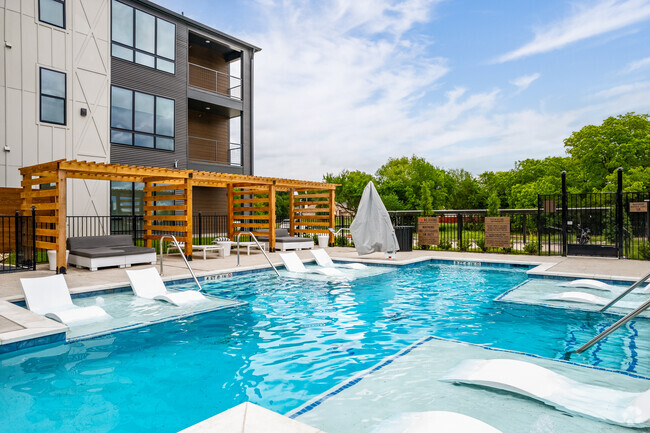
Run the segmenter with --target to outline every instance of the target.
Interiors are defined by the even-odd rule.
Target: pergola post
[[[288,192],[289,192],[289,213],[290,225],[289,232],[290,236],[294,236],[295,234],[295,207],[294,200],[295,190],[294,188],[290,188]]]
[[[329,228],[336,229],[335,212],[335,190],[330,188],[329,193]],[[329,235],[329,244],[331,245],[335,242],[335,238],[334,233],[330,232]]]
[[[234,224],[234,219],[233,198],[234,188],[232,183],[227,185],[227,232],[228,236],[231,241],[235,241]]]
[[[66,172],[57,167],[57,179],[56,184],[57,196],[56,201],[57,205],[55,210],[56,214],[56,226],[57,230],[56,241],[56,261],[57,273],[66,274],[66,259],[67,219],[67,176]]]
[[[152,237],[153,231],[151,227],[152,222],[154,213],[153,206],[153,191],[152,193],[153,182],[145,180],[144,183],[144,218],[143,216],[144,224],[144,234],[145,246],[149,248],[153,248],[153,241]]]
[[[276,208],[276,191],[275,180],[273,183],[269,185],[268,199],[269,213],[269,251],[275,251],[275,238],[276,216],[275,212]]]
[[[184,183],[185,193],[185,208],[184,212],[186,217],[185,222],[185,235],[186,239],[185,244],[185,254],[188,260],[192,261],[193,233],[193,220],[192,193],[193,182],[192,181],[192,173],[189,173],[188,178],[186,178]]]

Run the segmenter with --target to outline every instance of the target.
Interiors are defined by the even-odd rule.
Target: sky
[[[512,169],[518,160],[565,155],[563,140],[587,124],[601,124],[607,117],[630,112],[650,114],[650,0],[546,0],[542,1],[496,0],[154,0],[158,4],[262,48],[255,56],[254,111],[255,175],[322,181],[324,173],[337,173],[345,169],[373,173],[390,158],[416,155],[443,169],[465,169],[474,174]]]

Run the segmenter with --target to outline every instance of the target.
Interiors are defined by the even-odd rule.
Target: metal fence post
[[[21,232],[20,225],[20,220],[19,211],[15,211],[14,221],[15,251],[14,265],[17,269],[19,267],[19,263],[20,239],[19,233]]]
[[[618,167],[618,176],[616,200],[616,213],[617,235],[617,241],[618,257],[619,259],[623,258],[624,251],[623,238],[623,230],[624,226],[623,215],[623,202],[622,198],[623,184],[623,171],[622,167]]]
[[[537,213],[537,226],[538,248],[538,255],[542,256],[542,228],[541,207],[541,195],[538,194]]]
[[[32,205],[31,209],[32,213],[32,225],[31,223],[32,229],[32,270],[36,271],[36,264],[37,260],[36,253],[37,253],[36,246],[36,222],[35,213],[36,207]]]
[[[202,215],[200,211],[198,213],[198,244],[201,245],[203,244],[202,227]]]
[[[562,256],[567,256],[568,230],[568,222],[567,224],[568,216],[567,189],[566,188],[566,171],[562,171],[561,177],[562,181]]]
[[[463,217],[461,213],[457,214],[457,229],[458,249],[460,250],[462,249],[463,233]]]

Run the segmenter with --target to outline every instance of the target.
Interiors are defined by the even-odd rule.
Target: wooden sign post
[[[439,217],[418,217],[418,245],[439,245]]]
[[[485,217],[485,247],[507,248],[511,248],[510,233],[510,217]]]

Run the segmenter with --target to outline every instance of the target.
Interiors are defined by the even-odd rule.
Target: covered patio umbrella
[[[350,226],[350,229],[355,246],[359,255],[369,254],[375,252],[380,252],[393,253],[399,249],[397,239],[388,213],[373,183],[369,182],[365,188],[355,218]]]

